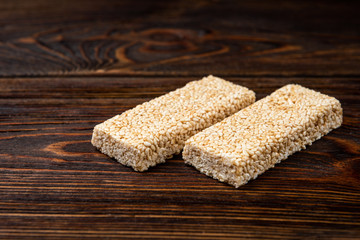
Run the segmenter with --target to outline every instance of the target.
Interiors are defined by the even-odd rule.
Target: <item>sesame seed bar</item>
[[[249,89],[210,75],[200,80],[191,82],[181,88],[137,106],[94,127],[91,143],[103,153],[114,158],[126,166],[130,166],[137,171],[145,171],[151,166],[164,162],[174,154],[179,154],[188,138],[194,135],[204,129],[218,122],[251,104],[255,101],[255,93]]]
[[[201,172],[222,182],[226,182],[236,187],[246,184],[249,180],[253,179],[297,151],[303,149],[342,124],[342,110],[340,102],[334,98],[303,87],[299,85],[287,85],[235,114],[197,134],[187,140],[183,152],[185,163],[192,165]]]

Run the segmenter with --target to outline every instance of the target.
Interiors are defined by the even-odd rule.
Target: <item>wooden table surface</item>
[[[265,239],[360,239],[360,19],[358,2],[326,1],[121,1],[8,1],[0,0],[0,239],[95,239],[130,238],[141,239],[236,239],[240,238]],[[184,165],[181,154],[143,173],[135,172],[98,152],[90,143],[93,126],[136,105],[182,86],[207,74],[213,74],[254,90],[258,100],[287,83],[297,83],[335,97],[341,101],[344,111],[344,121],[342,126],[304,150],[295,154],[246,185],[237,189],[207,177],[190,166]]]

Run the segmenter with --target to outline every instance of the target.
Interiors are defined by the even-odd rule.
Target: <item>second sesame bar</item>
[[[249,180],[253,179],[297,151],[303,149],[314,141],[320,138],[341,125],[342,121],[342,109],[339,101],[334,98],[303,87],[299,85],[288,85],[276,91],[270,95],[207,129],[197,134],[188,140],[183,151],[183,157],[186,163],[194,166],[201,172],[222,182],[226,182],[236,187],[246,184]]]
[[[163,162],[174,154],[180,153],[187,139],[202,130],[212,125],[237,112],[255,101],[255,93],[246,88],[213,76],[209,76],[198,81],[194,81],[189,83],[184,87],[139,105],[96,126],[95,126],[92,137],[92,144],[105,154],[116,159],[121,163],[125,165],[130,166],[137,171],[146,171],[149,167]]]

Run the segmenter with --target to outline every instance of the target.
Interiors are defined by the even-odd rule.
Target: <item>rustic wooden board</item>
[[[36,0],[28,1],[2,1],[0,20],[1,31],[0,56],[0,76],[21,76],[71,74],[78,74],[163,75],[184,76],[201,75],[209,73],[227,75],[273,76],[336,75],[360,75],[360,45],[358,4],[326,1],[319,2],[287,1],[207,1],[201,0],[191,3],[184,1],[73,1],[69,0],[55,1]]]
[[[245,238],[260,239],[360,239],[360,234],[360,40],[359,3],[285,1],[269,2],[247,1],[198,1],[191,3],[184,1],[96,1],[18,1],[0,1],[0,130],[0,239],[95,239],[112,238],[142,239],[234,239]],[[180,155],[143,173],[137,173],[98,152],[90,143],[92,128],[97,124],[138,104],[183,86],[188,82],[210,73],[255,90],[258,100],[287,83],[297,83],[335,97],[340,100],[344,109],[344,124],[305,150],[297,153],[241,188],[237,189],[207,177],[184,163]]]
[[[191,167],[184,165],[180,155],[144,173],[137,173],[100,153],[89,143],[93,126],[116,114],[147,100],[182,86],[191,78],[31,78],[1,79],[1,133],[0,144],[1,156],[0,235],[17,238],[28,236],[70,238],[123,236],[128,237],[161,238],[170,235],[175,238],[234,238],[242,236],[269,238],[344,237],[356,237],[360,232],[359,115],[359,81],[351,78],[330,78],[323,82],[315,78],[229,78],[234,82],[255,90],[259,99],[286,83],[297,83],[337,97],[344,107],[344,125],[315,143],[306,150],[298,153],[243,187],[237,189],[204,176]]]

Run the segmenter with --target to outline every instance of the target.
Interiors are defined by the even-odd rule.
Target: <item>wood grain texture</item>
[[[78,75],[96,74],[101,75],[157,75],[174,76],[203,75],[208,73],[228,75],[273,76],[317,76],[321,75],[334,76],[358,76],[360,72],[360,39],[359,32],[360,20],[358,13],[359,3],[346,4],[336,1],[290,1],[208,1],[200,0],[195,3],[187,1],[73,1],[69,0],[47,1],[42,0],[24,1],[1,1],[0,28],[0,76],[10,76],[59,75],[63,74]]]
[[[265,239],[360,239],[360,53],[359,5],[356,1],[345,3],[330,1],[195,1],[47,1],[43,0],[23,1],[0,1],[0,235],[0,239]],[[184,163],[180,154],[144,173],[137,173],[98,152],[90,143],[93,126],[136,105],[180,87],[191,81],[210,73],[255,90],[258,100],[288,83],[297,83],[335,97],[340,100],[344,110],[344,124],[305,150],[297,153],[241,188],[237,189],[207,177]]]
[[[359,237],[360,231],[360,176],[359,97],[357,92],[360,86],[358,79],[330,78],[322,82],[315,78],[228,78],[233,82],[249,87],[261,98],[286,83],[298,83],[336,97],[341,101],[344,109],[344,125],[317,142],[306,150],[295,154],[287,160],[239,189],[218,182],[201,174],[193,168],[184,164],[180,156],[176,156],[165,164],[159,165],[144,173],[137,173],[100,153],[89,142],[94,125],[137,104],[182,86],[194,78],[112,78],[87,77],[83,78],[16,78],[0,80],[1,106],[0,168],[1,174],[0,193],[0,235],[10,239],[29,237],[60,238],[137,238],[211,239],[215,238],[234,239],[240,237],[273,239],[304,238],[333,238],[338,239]]]

